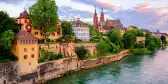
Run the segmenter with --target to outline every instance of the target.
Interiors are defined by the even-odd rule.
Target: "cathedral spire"
[[[95,12],[93,18],[93,24],[95,28],[98,28],[98,18],[96,9],[96,5],[95,8]]]
[[[101,11],[100,22],[104,22],[104,15],[103,8],[101,8]]]

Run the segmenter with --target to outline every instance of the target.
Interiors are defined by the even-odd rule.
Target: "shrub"
[[[81,59],[85,58],[88,53],[88,49],[86,47],[82,46],[80,47],[75,48],[75,51],[78,57]]]
[[[53,52],[48,52],[49,60],[52,61],[50,60],[55,60],[56,58],[56,54]]]
[[[136,42],[134,45],[135,48],[145,48],[145,44],[142,42]]]
[[[63,54],[59,53],[56,58],[58,59],[63,58],[64,58]]]

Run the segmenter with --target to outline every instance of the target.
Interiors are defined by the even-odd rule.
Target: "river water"
[[[132,56],[128,56],[124,58],[120,61],[116,62],[114,62],[110,64],[95,68],[86,70],[79,71],[69,75],[50,81],[47,83],[45,84],[168,84],[168,48],[166,49],[162,49],[158,50],[155,54],[151,55]]]

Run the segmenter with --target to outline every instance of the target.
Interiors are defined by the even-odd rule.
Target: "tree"
[[[162,47],[165,43],[166,45],[166,37],[162,35],[161,37],[162,45]]]
[[[122,39],[122,37],[120,33],[120,30],[116,29],[113,30],[107,33],[109,34],[107,35],[111,42],[113,42],[115,45],[119,45]]]
[[[19,30],[18,26],[15,21],[14,19],[10,18],[6,12],[2,11],[0,11],[0,34],[1,34],[6,31],[11,30],[13,31],[11,32],[17,33]]]
[[[91,37],[96,36],[98,32],[94,27],[93,25],[89,24],[88,23],[89,28],[89,32]]]
[[[15,32],[16,34],[19,30],[18,25],[16,24],[14,19],[10,18],[6,12],[0,11],[0,62],[4,62],[18,59],[13,55],[12,50],[12,41],[13,41],[15,37]]]
[[[79,58],[82,59],[85,57],[86,57],[86,56],[88,53],[88,49],[86,47],[82,46],[81,47],[77,47],[75,50],[76,53]]]
[[[37,3],[36,3],[29,8],[30,16],[30,17],[32,21],[33,26],[38,26],[40,29],[42,34],[44,34],[45,42],[46,45],[46,41],[47,35],[48,37],[51,33],[52,34],[57,31],[58,17],[58,16],[57,12],[58,8],[55,3],[55,0],[38,0]]]
[[[64,21],[63,21],[61,25],[62,27],[62,33],[64,38],[66,35],[70,35],[74,36],[73,27],[72,29],[72,24],[70,22]]]
[[[134,34],[126,32],[123,37],[123,41],[125,49],[126,48],[134,48],[134,43],[136,40],[136,36]]]
[[[111,46],[107,43],[104,41],[102,41],[98,43],[96,47],[98,51],[98,52],[101,56],[104,52],[107,52],[111,50]]]
[[[128,30],[127,33],[131,33],[136,36],[144,36],[144,35],[143,31],[142,31],[138,29],[131,29],[133,30]]]
[[[12,48],[12,41],[14,40],[14,36],[15,36],[14,32],[11,31],[13,30],[9,30],[7,31],[3,32],[5,33],[0,34],[0,42],[1,40],[0,46],[4,46],[4,49],[8,49],[11,50]]]

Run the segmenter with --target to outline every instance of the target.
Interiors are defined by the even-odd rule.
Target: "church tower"
[[[101,11],[100,22],[104,22],[104,16],[103,7]]]
[[[96,5],[95,7],[95,11],[93,19],[93,26],[96,28],[98,28],[98,18],[96,10]]]

